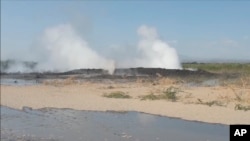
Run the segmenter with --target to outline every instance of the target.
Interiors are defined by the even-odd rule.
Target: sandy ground
[[[201,121],[211,123],[234,124],[250,124],[250,110],[246,111],[242,110],[236,110],[235,108],[237,104],[245,107],[250,106],[250,89],[248,88],[229,86],[215,86],[211,87],[199,86],[200,87],[193,86],[189,86],[181,84],[177,84],[173,81],[168,79],[161,79],[156,84],[141,81],[124,83],[116,83],[111,81],[106,83],[88,82],[79,83],[75,82],[50,82],[37,85],[27,86],[9,86],[1,85],[1,105],[21,109],[24,105],[35,109],[47,107],[64,108],[70,108],[80,110],[107,111],[107,110],[116,111],[136,111],[165,116],[180,118],[188,120]],[[140,96],[151,94],[157,95],[162,93],[165,89],[171,87],[178,88],[177,97],[178,98],[176,102],[164,99],[158,100],[141,100]],[[102,95],[107,94],[118,91],[124,92],[133,98],[128,99],[108,98]]]

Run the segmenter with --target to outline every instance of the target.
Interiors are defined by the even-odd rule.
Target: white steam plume
[[[73,69],[88,68],[99,68],[107,70],[112,74],[115,68],[114,61],[105,58],[99,55],[93,50],[89,47],[88,43],[79,36],[74,30],[71,25],[67,24],[63,24],[58,26],[46,29],[39,44],[38,48],[36,48],[39,58],[39,62],[38,66],[39,70],[57,70],[64,71]]]
[[[145,67],[161,68],[172,69],[181,69],[181,67],[177,53],[175,49],[171,47],[165,42],[159,39],[159,37],[156,29],[155,28],[146,26],[147,25],[143,25],[138,28],[137,32],[140,38],[140,40],[138,44],[138,48],[139,52],[142,56],[136,59],[136,66]]]
[[[79,36],[70,24],[63,24],[58,26],[46,29],[37,43],[32,49],[31,52],[24,53],[28,55],[20,55],[23,53],[19,51],[19,55],[14,52],[12,56],[21,56],[23,58],[16,58],[20,61],[13,63],[12,62],[7,71],[19,71],[23,72],[38,71],[66,71],[75,69],[88,68],[99,68],[107,70],[111,75],[115,68],[115,62],[99,55],[95,50],[91,49],[86,41]],[[181,67],[176,50],[160,39],[156,29],[152,27],[150,27],[143,25],[138,28],[137,32],[140,38],[137,48],[131,48],[123,51],[121,47],[116,48],[117,52],[113,50],[109,50],[110,54],[108,55],[114,58],[120,57],[125,60],[117,63],[119,67],[144,67],[174,69],[181,69]],[[32,69],[33,64],[23,64],[22,61],[27,61],[38,62]],[[131,53],[130,55],[124,54],[124,52]],[[29,60],[24,59],[29,57]]]

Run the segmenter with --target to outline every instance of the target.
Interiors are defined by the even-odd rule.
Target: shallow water
[[[19,140],[23,141],[30,140],[28,141],[36,140],[57,141],[55,140],[68,141],[72,140],[77,141],[132,141],[229,141],[229,125],[211,124],[183,120],[152,115],[143,113],[133,112],[100,112],[82,111],[67,109],[46,108],[37,110],[33,110],[30,108],[23,108],[23,110],[17,110],[1,106],[1,141]]]
[[[33,80],[19,79],[5,78],[1,78],[1,85],[5,85],[18,86],[24,86],[31,85],[35,85],[39,84],[37,80]]]

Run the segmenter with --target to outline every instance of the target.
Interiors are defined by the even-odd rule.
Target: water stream
[[[21,110],[12,109],[1,105],[1,141],[11,141],[15,140],[24,141],[75,141],[229,141],[229,126],[218,124],[211,124],[184,120],[158,116],[136,112],[103,112],[83,111],[68,109],[45,108],[37,110],[33,110],[30,108],[26,107]]]

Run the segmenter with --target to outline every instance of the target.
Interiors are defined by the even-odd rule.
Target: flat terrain
[[[102,111],[135,111],[190,120],[212,123],[233,124],[250,124],[250,77],[242,73],[234,73],[230,72],[218,73],[201,70],[197,71],[179,70],[149,69],[138,68],[136,69],[118,70],[115,75],[107,75],[103,72],[99,70],[76,70],[59,74],[52,73],[42,74],[38,73],[24,74],[2,74],[2,78],[7,79],[11,78],[16,80],[14,85],[1,85],[1,105],[14,108],[21,109],[25,106],[37,109],[46,107],[63,108],[70,108],[79,110]],[[17,85],[20,79],[27,80],[36,80],[36,85]],[[100,75],[97,74],[104,73]]]
[[[160,115],[181,118],[189,120],[194,120],[215,123],[231,124],[242,123],[250,123],[250,112],[249,108],[250,98],[250,89],[233,88],[225,86],[200,86],[198,87],[175,84],[175,81],[167,79],[160,79],[157,84],[152,84],[152,82],[143,82],[143,80],[138,80],[138,82],[122,83],[115,83],[111,81],[106,83],[86,82],[82,82],[82,83],[57,80],[57,82],[46,82],[43,84],[27,86],[5,86],[1,85],[1,105],[20,109],[24,106],[35,108],[53,107],[58,108],[69,108],[83,110],[105,111],[109,110],[116,111],[136,111]]]

